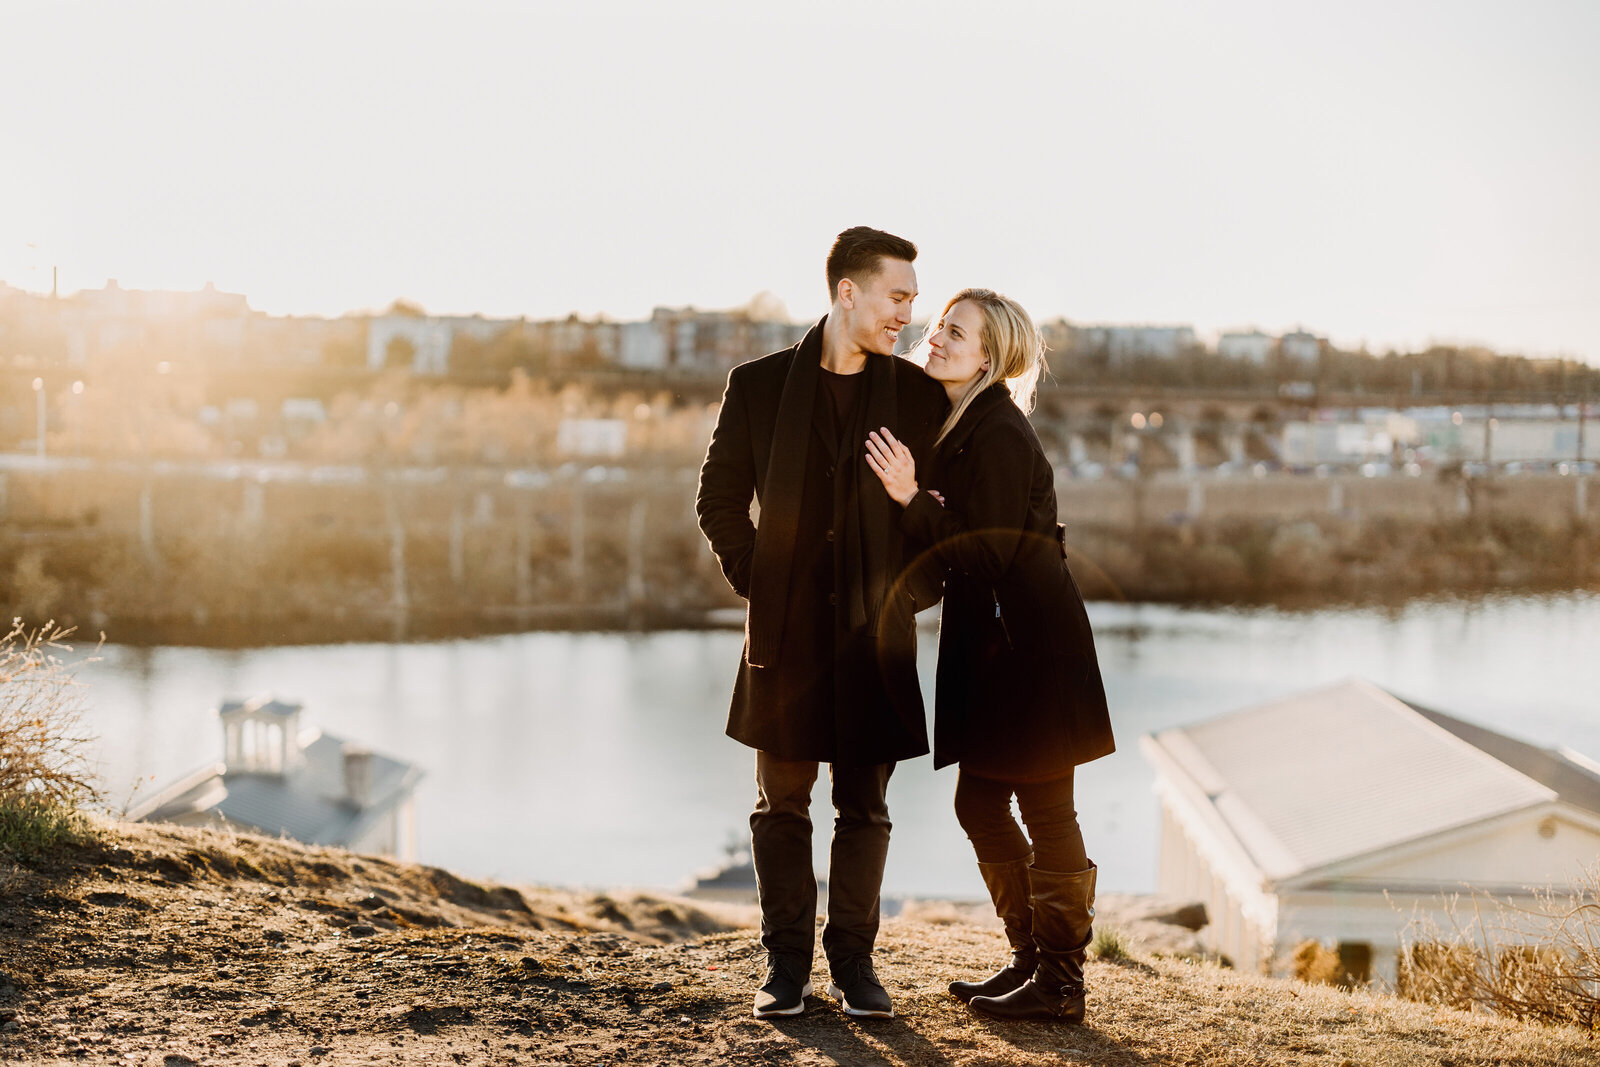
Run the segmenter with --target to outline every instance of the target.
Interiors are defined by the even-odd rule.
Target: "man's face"
[[[847,318],[848,336],[863,352],[886,355],[893,353],[899,333],[911,320],[913,302],[917,294],[917,281],[912,262],[883,256],[878,272],[859,283],[852,281],[850,297],[841,300]]]

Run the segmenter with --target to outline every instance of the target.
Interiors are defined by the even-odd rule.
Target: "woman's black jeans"
[[[1033,783],[1015,783],[976,776],[961,768],[955,794],[955,814],[972,843],[979,863],[1004,863],[1027,858],[1031,851],[1035,867],[1042,870],[1065,873],[1084,871],[1089,865],[1074,805],[1072,773],[1050,781]],[[1014,795],[1027,831],[1026,836],[1011,812],[1011,799]]]

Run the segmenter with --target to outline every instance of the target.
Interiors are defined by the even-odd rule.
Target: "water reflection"
[[[699,866],[717,861],[728,836],[743,833],[753,790],[751,753],[721,733],[742,635],[720,633],[532,634],[430,644],[312,646],[239,651],[109,647],[82,671],[108,793],[119,802],[135,780],[160,785],[221,754],[215,707],[223,697],[270,692],[306,703],[306,721],[422,764],[428,775],[417,792],[420,856],[473,877],[566,884],[674,886]],[[1600,757],[1600,701],[1589,651],[1600,646],[1600,596],[1574,595],[1419,603],[1400,609],[1202,611],[1147,605],[1091,605],[1121,751],[1080,771],[1079,802],[1085,835],[1106,889],[1148,889],[1155,881],[1156,815],[1150,772],[1137,753],[1138,734],[1197,720],[1353,675],[1364,676],[1400,695],[1544,745],[1564,744]],[[902,764],[890,787],[895,837],[884,885],[889,892],[982,896],[969,848],[950,812],[955,776],[923,759]],[[932,692],[932,639],[919,658],[925,692]],[[831,815],[820,805],[813,816],[825,828]],[[821,866],[826,833],[817,835]]]

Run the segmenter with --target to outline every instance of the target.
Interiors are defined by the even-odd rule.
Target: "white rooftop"
[[[242,715],[253,715],[277,718],[288,718],[303,711],[303,705],[299,703],[287,702],[267,697],[257,697],[245,700],[229,700],[224,702],[219,709],[219,715],[226,717]]]
[[[1367,681],[1354,679],[1189,726],[1163,731],[1149,740],[1186,775],[1269,880],[1280,880],[1382,849],[1555,800],[1557,791],[1458,735],[1473,727],[1445,717],[1422,712]],[[1480,732],[1531,751],[1543,752],[1477,728]]]
[[[229,771],[223,763],[204,766],[132,808],[126,817],[138,821],[177,821],[202,812],[211,812],[237,827],[271,835],[281,834],[309,844],[345,846],[359,839],[366,829],[408,798],[423,774],[414,764],[371,752],[340,737],[318,731],[302,740],[304,759],[279,775]],[[343,760],[353,750],[369,759],[368,796],[358,803],[348,796]]]

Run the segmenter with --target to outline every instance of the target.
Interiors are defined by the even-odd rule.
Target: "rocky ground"
[[[190,1064],[846,1064],[1272,1064],[1594,1065],[1600,1051],[1585,1034],[1519,1025],[1365,994],[1250,976],[1177,955],[1191,935],[1146,902],[1107,900],[1135,948],[1129,959],[1090,961],[1089,1025],[1004,1024],[977,1018],[943,991],[951,977],[984,974],[1005,955],[997,925],[947,903],[912,906],[885,923],[877,960],[899,1014],[892,1020],[851,1020],[825,999],[812,998],[804,1015],[769,1023],[749,1017],[749,1000],[763,963],[747,910],[641,894],[601,895],[475,885],[445,871],[267,839],[144,825],[109,824],[103,845],[73,849],[44,863],[0,863],[0,1061],[37,1063]]]

